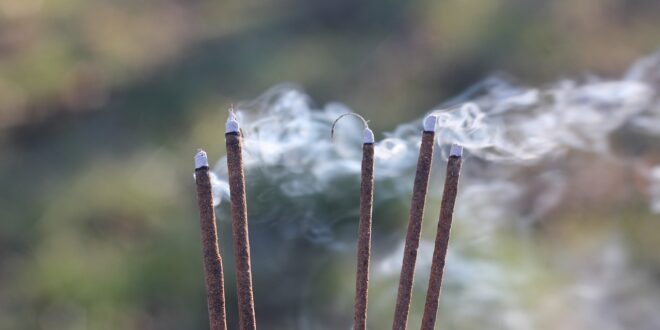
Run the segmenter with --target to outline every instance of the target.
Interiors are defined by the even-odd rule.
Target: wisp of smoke
[[[492,229],[511,220],[537,221],[557,207],[566,193],[569,178],[565,166],[557,165],[570,154],[584,154],[595,159],[609,160],[629,166],[648,183],[643,193],[650,198],[649,209],[660,214],[660,166],[655,167],[634,148],[616,149],[612,141],[617,135],[632,132],[639,138],[655,141],[660,137],[660,52],[639,61],[620,79],[587,78],[583,81],[565,80],[540,88],[522,86],[500,76],[489,77],[428,113],[438,117],[437,142],[444,157],[448,145],[459,142],[468,153],[457,209],[459,229],[469,227],[473,239],[491,236]],[[285,240],[301,239],[341,252],[352,246],[357,215],[357,193],[360,167],[361,123],[348,120],[337,130],[334,141],[329,138],[333,120],[350,109],[335,102],[318,108],[298,87],[280,84],[253,101],[240,103],[236,107],[244,138],[245,165],[251,225],[266,225]],[[534,322],[513,291],[524,278],[511,285],[512,273],[501,265],[463,256],[461,243],[453,244],[449,253],[447,287],[463,288],[461,296],[451,296],[465,317],[493,310],[494,296],[501,300],[500,315],[510,320],[501,325],[507,329],[532,329]],[[417,159],[422,117],[416,121],[400,125],[376,143],[375,231],[380,221],[393,222],[400,228],[406,218],[378,219],[378,210],[394,200],[408,200],[412,184],[412,173]],[[375,260],[375,280],[391,278],[390,270],[400,268],[400,250],[393,249],[390,256]],[[222,158],[214,168],[214,195],[228,195],[226,158]],[[660,322],[657,316],[649,316],[649,324]]]

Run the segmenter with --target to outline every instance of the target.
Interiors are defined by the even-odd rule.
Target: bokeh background
[[[336,100],[371,119],[371,126],[379,135],[415,118],[494,72],[504,72],[524,84],[542,85],[564,77],[578,78],[591,74],[619,78],[634,61],[655,51],[660,44],[660,3],[654,0],[450,1],[206,1],[1,0],[0,9],[0,329],[207,329],[199,231],[192,173],[192,155],[203,146],[214,160],[224,155],[223,123],[230,103],[252,99],[280,82],[297,82],[319,105]],[[580,315],[625,310],[610,329],[657,329],[658,323],[648,317],[660,308],[653,296],[660,297],[660,219],[649,211],[647,195],[628,191],[625,169],[587,160],[572,165],[579,179],[559,212],[550,212],[522,232],[515,225],[498,231],[498,249],[491,261],[511,271],[511,282],[515,284],[516,274],[527,273],[525,285],[504,286],[517,291],[525,312],[539,316],[531,326],[518,315],[466,316],[447,325],[446,329],[580,329],[586,327]],[[262,329],[350,328],[355,252],[298,238],[292,243],[283,236],[270,240],[258,221],[252,227],[255,271],[280,266],[278,273],[255,273],[257,320]],[[613,293],[616,304],[573,310],[570,299],[551,301],[541,299],[577,278],[589,284],[590,277],[607,271],[622,253],[640,280]],[[395,237],[404,237],[408,196],[375,212],[389,219],[376,245],[375,259],[383,261]],[[395,277],[372,288],[371,326],[377,330],[390,326]],[[463,306],[487,296],[494,312],[511,298],[500,291],[485,291],[459,301]],[[235,329],[235,300],[230,253],[226,253],[228,310]],[[632,136],[626,142],[649,153],[648,160],[660,159],[658,145]],[[226,217],[220,220],[224,252],[231,248]],[[597,264],[586,263],[614,245],[614,251]],[[355,201],[356,188],[347,188],[345,206]],[[600,293],[576,285],[579,294],[589,297]],[[424,236],[433,237],[433,221],[428,221]],[[455,302],[447,297],[441,307],[450,310]],[[301,289],[314,271],[314,285]],[[275,259],[267,253],[286,245]],[[459,286],[452,293],[461,297]]]

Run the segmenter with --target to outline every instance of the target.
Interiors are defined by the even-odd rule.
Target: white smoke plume
[[[536,329],[547,316],[544,309],[561,313],[570,313],[563,304],[568,300],[581,305],[574,310],[589,310],[562,324],[567,329],[602,327],[606,319],[607,329],[650,329],[660,324],[660,316],[647,312],[634,324],[624,312],[607,315],[607,309],[616,297],[611,281],[626,278],[626,256],[608,264],[612,277],[585,284],[578,298],[566,293],[548,292],[545,298],[532,304],[517,292],[542,278],[539,265],[516,265],[530,270],[516,273],[508,267],[489,260],[491,247],[501,245],[503,239],[495,233],[500,228],[510,226],[523,230],[554,212],[581,191],[575,188],[581,176],[573,172],[575,154],[583,167],[590,162],[608,163],[613,168],[623,168],[633,173],[622,180],[642,189],[634,188],[632,195],[647,197],[649,211],[660,213],[660,166],[649,156],[660,141],[660,52],[638,61],[619,79],[586,78],[582,80],[564,80],[539,88],[522,86],[500,76],[490,77],[426,114],[438,116],[436,173],[443,172],[441,161],[451,143],[459,143],[466,149],[466,157],[448,263],[446,287],[447,295],[441,307],[453,311],[444,314],[456,328],[471,329],[487,324],[493,329]],[[353,250],[358,209],[357,196],[361,155],[361,123],[347,120],[338,126],[334,141],[330,140],[330,126],[338,116],[351,110],[336,102],[318,108],[300,89],[290,85],[279,85],[253,101],[237,104],[237,113],[244,137],[244,157],[247,176],[248,201],[252,226],[265,225],[285,240],[302,239],[341,253]],[[422,118],[400,125],[376,143],[376,180],[374,230],[381,226],[392,225],[398,229],[383,229],[385,245],[403,240],[406,214],[389,214],[391,204],[398,200],[398,208],[409,200],[413,173],[417,158],[422,123]],[[400,249],[386,249],[374,262],[374,282],[385,281],[395,290],[401,255]],[[228,195],[226,161],[223,157],[215,167],[214,193]],[[420,291],[415,293],[417,300],[422,295],[430,254],[422,252],[433,242],[423,242],[418,269]],[[314,324],[314,315],[304,315],[299,323],[322,329],[323,319]],[[660,298],[640,293],[638,303],[660,305]],[[630,287],[638,286],[634,276],[623,282]],[[383,305],[382,315],[391,314],[390,305]],[[439,184],[431,184],[431,195],[438,193]],[[599,260],[581,260],[588,265]],[[602,257],[607,259],[610,252],[604,251]]]

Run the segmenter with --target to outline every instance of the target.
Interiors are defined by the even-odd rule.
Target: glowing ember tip
[[[374,139],[375,140],[373,131],[370,128],[366,127],[365,128],[363,132],[363,137],[364,141],[362,141],[366,144],[370,143],[374,143]]]
[[[195,168],[198,169],[204,167],[208,167],[209,165],[207,155],[205,151],[201,149],[200,148],[194,158],[195,160]]]
[[[450,157],[452,156],[461,157],[463,152],[463,147],[457,144],[452,144],[449,155]]]
[[[230,111],[227,121],[226,126],[226,133],[230,133],[239,132],[239,124],[233,111]]]
[[[435,132],[437,123],[437,118],[435,115],[431,115],[427,117],[426,117],[423,122],[424,131],[429,132]]]

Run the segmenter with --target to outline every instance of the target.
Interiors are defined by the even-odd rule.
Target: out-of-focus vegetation
[[[0,3],[0,329],[199,329],[207,327],[199,233],[192,177],[192,157],[197,147],[205,147],[213,159],[224,151],[223,123],[229,103],[254,97],[282,80],[300,83],[319,102],[339,100],[372,120],[370,125],[378,131],[390,130],[399,122],[411,120],[495,70],[508,72],[525,82],[535,83],[588,73],[619,75],[631,62],[660,46],[660,1],[587,0],[583,1],[336,1],[193,1],[5,0]],[[646,218],[638,222],[593,212],[604,204],[612,206],[609,194],[586,195],[588,206],[569,208],[574,213],[558,216],[541,237],[549,252],[558,248],[552,237],[566,237],[579,252],[599,246],[579,234],[593,231],[631,235],[640,262],[658,271],[660,263],[651,251],[658,249],[658,224]],[[291,278],[269,278],[267,274],[257,275],[257,319],[263,329],[294,329],[306,325],[289,310],[305,311],[308,306],[277,304],[278,281],[296,283],[295,275],[307,272],[304,264],[290,270]],[[329,315],[350,319],[353,259],[347,259],[341,264],[323,265],[329,272],[314,283],[327,283],[327,287],[317,287],[319,297],[333,293],[346,295],[347,306],[322,306]],[[228,255],[226,279],[231,322],[236,322],[231,259]],[[255,273],[266,260],[269,247],[255,241]],[[297,243],[306,259],[333,252]],[[394,214],[402,219],[396,230],[402,236],[407,205],[401,203]],[[393,288],[374,288],[373,301],[386,299]],[[646,206],[638,205],[624,212],[635,220]],[[562,329],[562,320],[548,320],[548,329]],[[552,285],[543,281],[528,294]],[[599,180],[616,182],[616,176],[603,175]],[[229,250],[230,242],[226,234],[222,249]],[[227,222],[220,223],[222,231],[228,234]],[[378,319],[378,326],[390,322]]]

